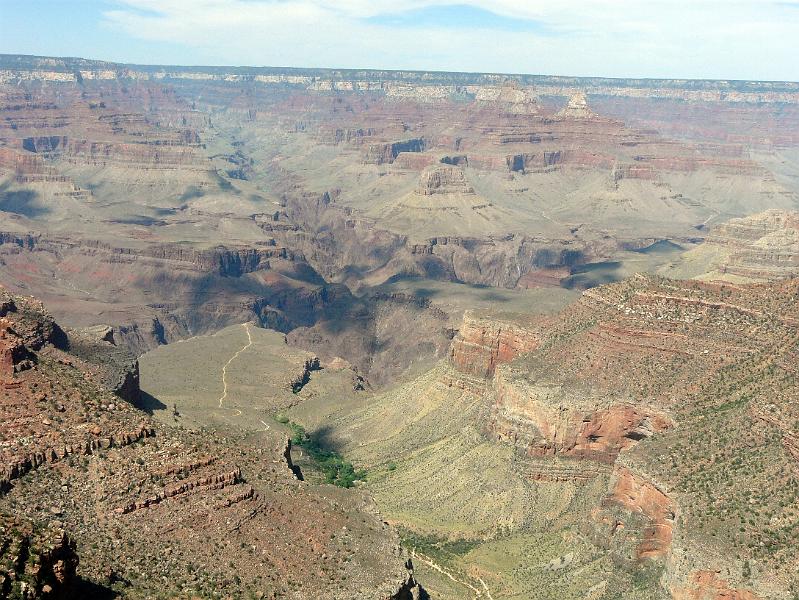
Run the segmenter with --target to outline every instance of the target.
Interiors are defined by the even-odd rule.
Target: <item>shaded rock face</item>
[[[53,277],[44,273],[62,273],[71,278],[73,287],[85,289],[92,287],[93,300],[109,307],[123,305],[125,309],[109,311],[115,320],[109,323],[102,317],[83,310],[81,295],[71,299],[53,294],[53,302],[60,318],[66,318],[78,326],[101,324],[94,321],[101,318],[104,326],[113,326],[113,342],[137,354],[155,346],[197,333],[216,330],[223,325],[257,319],[265,326],[285,331],[298,326],[312,325],[329,309],[335,311],[352,302],[352,296],[346,286],[334,284],[325,285],[324,281],[304,260],[301,254],[271,245],[264,248],[218,248],[200,251],[177,244],[163,244],[142,248],[116,247],[104,242],[39,236],[32,238],[9,235],[0,240],[0,251],[6,264],[35,273],[41,284]],[[39,338],[56,336],[58,331],[41,330]],[[118,286],[120,280],[136,282],[130,289]]]
[[[403,265],[405,273],[439,279],[508,288],[525,287],[527,274],[543,267],[552,268],[564,267],[570,269],[587,261],[589,256],[604,251],[603,244],[589,246],[579,243],[563,245],[524,236],[507,236],[485,239],[450,236],[441,236],[407,247],[414,264],[396,261]]]
[[[411,139],[383,144],[369,145],[364,161],[368,164],[373,164],[380,165],[393,163],[400,153],[416,153],[421,152],[426,148],[427,142],[422,138],[413,138]]]
[[[405,566],[407,571],[407,575],[400,585],[396,592],[385,600],[428,600],[430,597],[421,584],[414,579],[414,568],[411,559],[408,559]]]
[[[565,152],[559,150],[550,152],[513,154],[506,157],[506,163],[509,171],[522,173],[531,172],[544,172],[563,163],[566,156]]]
[[[118,348],[113,344],[114,336],[114,328],[105,327],[83,330],[74,330],[67,332],[70,353],[97,367],[101,385],[125,400],[135,405],[140,401],[140,387],[139,366],[136,357],[125,348]]]
[[[54,527],[41,528],[22,518],[0,515],[0,598],[23,598],[27,600],[33,600],[41,598],[76,598],[76,570],[79,562],[75,542],[64,531]]]

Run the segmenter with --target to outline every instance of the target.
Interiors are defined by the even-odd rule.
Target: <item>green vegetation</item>
[[[349,488],[353,487],[355,481],[366,480],[366,470],[356,470],[351,462],[344,460],[337,452],[324,448],[317,437],[308,434],[303,426],[287,419],[287,423],[292,433],[291,438],[292,445],[302,447],[308,454],[316,465],[324,474],[326,482],[340,487]],[[275,418],[280,422],[281,414]]]
[[[451,539],[433,534],[424,534],[401,528],[400,533],[402,545],[408,549],[414,550],[443,563],[449,563],[454,558],[465,555],[482,544],[479,540],[467,539]]]

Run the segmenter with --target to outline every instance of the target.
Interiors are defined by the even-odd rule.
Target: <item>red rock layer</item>
[[[649,524],[642,529],[641,540],[636,550],[638,559],[654,558],[664,556],[669,550],[672,542],[676,505],[670,498],[653,483],[633,473],[627,468],[619,468],[616,472],[616,482],[608,501],[617,503],[634,513],[643,515]]]
[[[748,590],[731,588],[727,582],[719,577],[716,572],[704,570],[695,572],[690,583],[683,587],[679,587],[672,590],[672,600],[760,600],[759,596]]]
[[[490,377],[498,364],[506,363],[522,353],[531,351],[538,347],[540,340],[537,332],[508,322],[477,318],[467,313],[460,329],[452,344],[449,357],[452,364],[461,372],[482,377]]]

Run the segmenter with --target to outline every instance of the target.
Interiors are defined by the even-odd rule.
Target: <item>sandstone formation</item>
[[[469,184],[462,169],[451,167],[438,167],[424,171],[420,177],[418,189],[419,195],[428,196],[439,194],[473,194],[474,190]]]
[[[467,312],[451,346],[449,359],[456,368],[462,372],[486,378],[493,376],[497,365],[507,363],[519,355],[536,349],[540,345],[541,332],[536,330],[535,326],[525,326],[511,321],[503,322],[493,318],[482,318]]]
[[[498,87],[480,87],[475,92],[475,100],[478,105],[495,108],[507,113],[532,115],[540,112],[540,108],[537,95],[533,89],[521,86],[518,82],[511,80]]]
[[[577,92],[570,97],[566,106],[557,113],[557,117],[568,119],[586,119],[598,116],[590,109],[585,92]]]
[[[756,215],[728,221],[712,229],[702,245],[684,256],[678,268],[703,279],[716,279],[742,282],[767,281],[794,276],[799,270],[799,213],[779,210],[771,210]]]

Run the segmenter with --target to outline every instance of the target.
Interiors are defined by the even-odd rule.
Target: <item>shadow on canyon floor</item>
[[[158,411],[167,409],[167,405],[162,402],[158,399],[145,391],[141,391],[139,401],[135,403],[135,406],[149,415],[154,415],[155,411]]]

